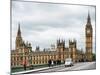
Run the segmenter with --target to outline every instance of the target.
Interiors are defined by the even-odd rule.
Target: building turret
[[[76,57],[77,49],[76,44],[76,40],[75,39],[73,40],[69,40],[69,55],[70,53],[69,58],[72,58],[73,62],[76,62],[77,60],[77,55]]]
[[[57,40],[57,48],[58,56],[58,60],[61,60],[59,61],[64,62],[64,56],[65,44],[65,40],[59,40],[61,39]]]
[[[17,46],[15,46],[17,50],[19,48],[22,46],[23,42],[21,35],[20,24],[19,22],[18,27],[18,29],[16,39],[15,45]]]
[[[34,51],[39,52],[40,51],[40,47],[38,46],[36,46],[36,50]]]

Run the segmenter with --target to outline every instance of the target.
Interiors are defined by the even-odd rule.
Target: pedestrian
[[[26,61],[24,61],[23,64],[24,70],[26,70]]]
[[[53,62],[54,66],[55,64],[55,59]]]
[[[24,70],[26,70],[26,64],[24,64]]]
[[[51,60],[48,61],[48,65],[50,68],[51,64]]]
[[[51,59],[50,61],[50,67],[51,65]]]
[[[53,60],[51,63],[51,64],[53,68],[54,63]]]
[[[48,65],[50,68],[50,60],[48,60]]]

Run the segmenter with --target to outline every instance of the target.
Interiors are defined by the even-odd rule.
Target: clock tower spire
[[[92,38],[93,32],[92,25],[91,24],[91,20],[89,12],[88,11],[87,23],[85,29],[85,42],[86,54],[86,60],[88,61],[92,61],[92,40],[93,36]]]
[[[87,23],[89,25],[91,25],[91,20],[90,15],[88,10],[88,12]]]

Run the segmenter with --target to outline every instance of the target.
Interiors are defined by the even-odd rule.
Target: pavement
[[[53,66],[50,67],[46,67],[37,69],[29,70],[18,72],[10,73],[13,75],[26,74],[28,73],[41,71],[51,69],[63,66],[64,65],[58,65],[56,66],[51,67]]]
[[[52,67],[48,68],[50,67],[47,67],[36,69],[25,71],[20,72],[12,73],[12,75],[27,74],[41,73],[55,72],[61,72],[74,71],[83,70],[87,70],[96,69],[96,62],[82,62],[80,63],[75,63],[74,66],[70,67],[65,67],[64,64],[62,65]]]

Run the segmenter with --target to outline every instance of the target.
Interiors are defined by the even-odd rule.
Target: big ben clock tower
[[[88,12],[87,23],[85,29],[85,36],[86,40],[85,38],[86,43],[85,41],[86,49],[86,60],[88,61],[92,61],[92,40],[93,36],[91,35],[93,35],[93,31],[91,23],[91,19],[89,14]]]

